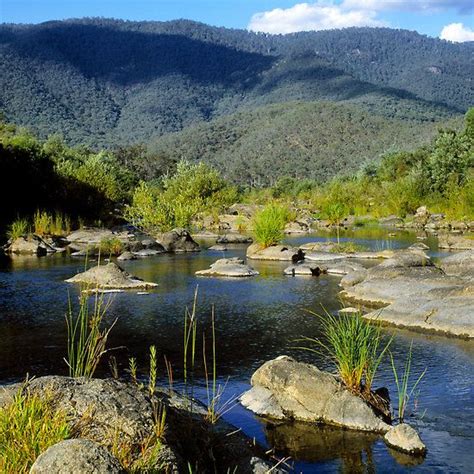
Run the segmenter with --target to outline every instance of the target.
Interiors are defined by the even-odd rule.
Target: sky
[[[354,26],[383,26],[413,30],[432,36],[455,42],[474,41],[474,0],[319,0],[303,3],[296,0],[0,0],[0,23],[38,23],[50,20],[85,17],[108,17],[132,20],[157,20],[162,21],[183,18],[194,20],[217,26],[246,29],[270,33],[289,33],[299,31],[332,29]]]

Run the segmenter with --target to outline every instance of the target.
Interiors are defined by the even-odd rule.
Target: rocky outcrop
[[[89,440],[81,439],[72,439],[62,441],[54,445],[49,448],[37,458],[30,470],[30,474],[88,474],[92,473],[97,474],[121,474],[126,472],[115,457],[104,447],[99,444]]]
[[[247,236],[237,233],[230,233],[218,237],[216,241],[217,244],[250,244],[254,241],[251,237]]]
[[[86,271],[66,280],[66,282],[73,283],[78,283],[95,288],[106,289],[141,289],[152,288],[158,286],[156,283],[150,282],[146,282],[125,272],[123,269],[114,263],[107,263],[109,264],[95,266]]]
[[[250,277],[258,275],[259,273],[249,266],[245,264],[242,259],[236,257],[232,258],[226,259],[221,259],[212,264],[209,269],[198,271],[194,273],[199,276],[231,277],[236,278]]]
[[[288,261],[296,262],[304,259],[304,252],[299,249],[283,245],[273,245],[265,248],[258,244],[251,244],[247,250],[247,258],[259,260]]]
[[[252,220],[245,215],[229,214],[225,214],[223,215],[219,215],[218,218],[219,219],[218,226],[219,230],[233,233],[237,233],[245,231],[248,231],[252,229]]]
[[[117,257],[117,260],[120,261],[125,261],[134,260],[138,258],[131,252],[127,251],[125,251]]]
[[[41,239],[32,235],[20,237],[10,242],[6,249],[7,252],[19,255],[32,255],[43,256],[48,253],[48,248]]]
[[[311,231],[311,220],[309,219],[299,219],[301,220],[297,220],[287,223],[284,229],[284,233],[287,234],[302,234],[307,233]]]
[[[439,248],[443,249],[452,250],[474,250],[474,236],[471,238],[467,236],[455,235],[449,234],[445,234],[438,237],[438,244]]]
[[[465,277],[470,277],[474,278],[474,248],[473,250],[456,253],[447,257],[442,259],[439,265],[442,270],[448,275],[451,275]]]
[[[164,233],[157,236],[157,240],[163,247],[166,252],[180,253],[183,252],[195,252],[200,250],[199,246],[194,240],[188,231],[184,229],[180,228],[176,228],[169,232]]]
[[[289,357],[283,356],[265,363],[254,373],[251,380],[252,388],[241,397],[241,403],[256,414],[274,419],[287,420],[296,420],[317,423],[323,423],[356,430],[385,433],[389,430],[390,426],[377,416],[369,405],[361,398],[347,390],[333,375],[322,371],[310,364],[300,363]]]
[[[402,423],[391,428],[384,436],[384,441],[390,446],[405,453],[413,455],[424,455],[426,452],[426,447],[420,438],[416,430],[409,425],[404,423]]]

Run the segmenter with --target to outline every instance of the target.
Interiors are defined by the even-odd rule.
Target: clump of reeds
[[[391,339],[386,342],[382,340],[380,324],[369,324],[360,313],[352,314],[340,314],[336,316],[327,312],[323,315],[314,314],[320,319],[324,336],[324,339],[305,337],[300,340],[309,343],[309,347],[300,347],[304,349],[329,356],[335,365],[339,376],[346,387],[355,392],[363,394],[370,394],[374,379],[378,368],[391,343]]]
[[[17,217],[10,225],[7,232],[7,238],[14,240],[18,238],[22,237],[28,234],[30,229],[29,223],[27,219]]]
[[[30,392],[26,383],[15,395],[11,403],[0,410],[0,472],[8,474],[27,473],[37,457],[49,447],[71,436],[71,430],[68,423],[67,414],[54,406],[55,394],[52,390],[41,394]]]
[[[253,220],[253,228],[256,242],[265,248],[278,243],[284,238],[284,229],[289,219],[289,212],[287,208],[281,205],[274,203],[270,203],[262,210],[256,213]]]
[[[413,341],[412,341],[408,352],[403,371],[400,378],[396,367],[393,356],[390,352],[391,363],[397,389],[397,399],[398,417],[399,423],[403,423],[404,418],[407,406],[416,389],[426,372],[426,367],[424,370],[417,378],[410,388],[410,383],[412,356],[412,351]]]

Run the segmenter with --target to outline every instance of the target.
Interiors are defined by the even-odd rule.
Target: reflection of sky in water
[[[184,307],[191,304],[195,287],[199,285],[199,330],[210,334],[211,305],[215,305],[217,324],[218,372],[223,379],[229,378],[226,391],[230,396],[246,390],[252,372],[264,361],[284,353],[315,363],[321,368],[331,369],[330,362],[314,354],[294,349],[300,335],[315,336],[319,334],[318,320],[304,309],[333,311],[340,307],[337,295],[339,278],[334,276],[286,278],[282,273],[287,264],[283,262],[250,262],[260,273],[259,277],[241,280],[204,278],[195,277],[194,272],[207,267],[218,258],[245,255],[245,245],[226,252],[205,251],[190,255],[164,255],[122,264],[128,271],[146,280],[159,282],[159,287],[148,295],[114,294],[109,319],[119,318],[109,343],[112,347],[127,346],[114,353],[121,370],[126,370],[128,356],[134,355],[145,372],[148,346],[155,343],[161,358],[165,353],[174,366],[176,380],[180,379]],[[76,288],[64,284],[63,280],[83,269],[84,262],[59,255],[46,258],[20,258],[0,268],[0,380],[20,379],[26,374],[65,373],[65,315],[69,290],[74,301]],[[413,373],[419,373],[427,366],[427,373],[420,386],[420,394],[415,415],[410,421],[419,428],[429,450],[426,462],[414,469],[432,472],[468,472],[473,461],[474,395],[474,343],[398,330],[386,329],[387,334],[396,333],[392,351],[401,366],[413,338]],[[291,453],[308,458],[295,464],[296,472],[347,472],[361,471],[396,472],[405,469],[388,454],[385,446],[379,439],[374,443],[346,438],[347,447],[342,454],[328,445],[321,447],[321,433],[283,428],[271,431],[269,437],[279,444],[285,441],[295,447]],[[388,237],[388,230],[370,229],[356,232],[354,240],[373,249],[406,247],[417,241],[414,234],[399,232],[396,237]],[[266,443],[265,426],[244,408],[237,406],[225,417],[261,443]],[[395,398],[390,365],[387,361],[381,368],[378,383],[389,386]],[[306,235],[289,239],[299,244],[317,239]],[[434,241],[429,239],[433,255],[437,255]],[[354,234],[342,234],[341,239],[354,238]],[[197,389],[197,395],[204,399],[204,392]],[[317,240],[327,240],[326,235],[320,235]],[[101,373],[108,374],[105,363]],[[365,442],[363,449],[358,447],[360,442]],[[326,436],[329,444],[335,439]]]

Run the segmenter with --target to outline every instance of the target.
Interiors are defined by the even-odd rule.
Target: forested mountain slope
[[[184,20],[169,22],[132,22],[98,19],[82,19],[31,25],[0,25],[0,109],[9,121],[28,126],[43,136],[60,132],[69,143],[108,147],[116,144],[139,143],[241,110],[248,110],[270,104],[297,101],[338,101],[357,104],[381,119],[411,119],[414,124],[445,119],[464,112],[474,101],[474,48],[472,44],[453,44],[425,37],[413,32],[384,29],[362,28],[274,36],[213,27]]]

